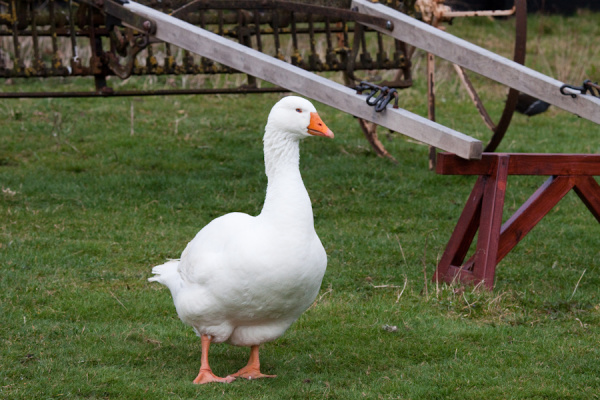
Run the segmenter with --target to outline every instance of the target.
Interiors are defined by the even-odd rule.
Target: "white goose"
[[[288,96],[276,103],[269,115],[263,138],[265,166],[268,183],[265,202],[261,214],[255,217],[240,213],[230,213],[214,220],[204,227],[186,247],[179,260],[173,260],[153,268],[154,276],[148,280],[164,284],[170,289],[178,315],[183,322],[192,326],[202,342],[201,369],[193,383],[230,382],[239,377],[251,379],[276,376],[261,374],[259,360],[259,345],[277,338],[285,332],[313,302],[320,288],[327,262],[326,253],[315,231],[311,203],[299,171],[299,141],[311,135],[333,138],[334,134],[322,121],[313,105],[303,98]],[[247,365],[236,373],[223,378],[214,375],[209,367],[208,354],[210,343],[228,342],[234,345],[251,347],[250,357]]]

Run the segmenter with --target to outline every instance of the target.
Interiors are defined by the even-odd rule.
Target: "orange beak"
[[[322,136],[330,138],[334,138],[334,133],[324,124],[319,115],[315,112],[310,112],[310,123],[307,129],[308,133],[312,135],[318,136]]]

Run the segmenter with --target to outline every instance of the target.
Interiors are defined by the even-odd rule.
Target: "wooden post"
[[[489,289],[493,289],[497,253],[501,227],[508,172],[509,155],[500,155],[497,159],[493,172],[487,178],[482,198],[479,232],[476,251],[472,261],[478,267],[473,269],[473,274],[476,282],[482,282]]]

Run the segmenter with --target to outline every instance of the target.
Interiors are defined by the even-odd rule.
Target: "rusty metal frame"
[[[35,10],[30,0],[19,2],[14,0],[13,15],[10,21],[0,21],[0,36],[12,35],[15,48],[18,52],[19,38],[31,35],[35,46],[38,37],[50,37],[52,41],[53,57],[51,65],[45,65],[37,54],[35,64],[27,68],[18,53],[13,57],[14,67],[11,72],[0,63],[0,77],[95,76],[96,90],[89,92],[45,92],[32,92],[0,93],[0,98],[109,96],[116,95],[144,95],[144,91],[132,90],[118,93],[106,85],[107,75],[114,75],[123,79],[133,75],[160,74],[229,74],[238,72],[203,57],[198,64],[189,53],[184,52],[183,63],[176,64],[170,53],[164,65],[156,63],[150,34],[155,29],[152,21],[144,20],[126,10],[119,2],[112,0],[74,0],[79,7],[69,7],[67,14],[56,12],[55,0],[49,0],[47,13],[43,17],[45,29],[40,29],[33,24],[28,26],[18,19],[17,11],[26,11],[28,19]],[[172,13],[185,19],[194,19],[202,25],[206,24],[205,17],[217,18],[219,34],[232,37],[244,45],[252,46],[251,37],[255,37],[261,51],[261,35],[273,35],[278,43],[277,57],[282,58],[279,47],[279,42],[283,34],[292,37],[294,44],[294,53],[291,57],[291,63],[312,71],[342,71],[349,81],[364,79],[354,77],[354,71],[370,69],[399,69],[404,72],[404,79],[398,81],[399,86],[408,87],[413,82],[406,78],[410,72],[410,60],[407,54],[395,53],[392,59],[388,59],[380,44],[376,61],[363,62],[363,55],[353,54],[348,44],[348,25],[344,20],[361,27],[360,22],[374,24],[383,29],[389,29],[393,27],[386,19],[361,14],[351,10],[278,0],[204,0],[192,2]],[[285,91],[281,88],[257,88],[255,78],[248,76],[248,88],[226,88],[220,93],[237,93]],[[57,55],[57,37],[70,38],[73,56],[66,64]],[[91,58],[87,67],[77,53],[78,38],[86,37],[90,40]],[[264,17],[254,13],[254,19],[247,20],[241,8],[253,10],[260,9],[272,10],[273,26],[265,25]],[[310,35],[310,51],[308,60],[303,60],[298,49],[297,35]],[[188,90],[175,89],[171,90],[150,91],[155,94],[191,94],[216,93],[217,89],[200,89]],[[324,59],[315,52],[314,37],[318,34],[325,34],[328,45]],[[148,53],[145,66],[137,64],[138,54],[145,49]],[[111,49],[102,49],[102,38],[110,38]],[[331,37],[338,34],[342,43],[334,48]],[[229,8],[238,9],[237,16],[220,12]],[[280,21],[286,11],[295,22]],[[11,22],[11,29],[2,29],[2,22]],[[208,10],[219,10],[218,14],[212,16],[204,12]],[[364,31],[354,41],[364,43]],[[233,29],[222,24],[233,22],[239,24]],[[396,39],[396,48],[406,48]],[[165,44],[168,53],[172,46]]]
[[[236,8],[245,9],[260,9],[283,10],[294,12],[307,13],[309,16],[314,14],[327,17],[333,17],[346,20],[375,25],[388,30],[393,30],[393,23],[385,18],[381,18],[359,13],[355,10],[348,10],[289,1],[275,0],[196,0],[174,11],[170,14],[175,17],[185,19],[183,16],[188,13],[204,9],[232,9]]]

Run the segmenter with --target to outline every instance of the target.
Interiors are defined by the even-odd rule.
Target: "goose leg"
[[[277,375],[265,375],[260,372],[259,351],[259,345],[251,346],[251,351],[249,360],[247,365],[234,374],[227,376],[237,378],[239,377],[248,379],[269,378],[275,378]]]
[[[231,376],[228,376],[224,378],[218,377],[213,374],[208,361],[208,353],[211,341],[210,336],[206,335],[201,335],[202,350],[201,359],[201,365],[200,370],[198,376],[194,379],[193,384],[203,384],[211,382],[216,382],[229,383],[235,380],[235,377]]]

